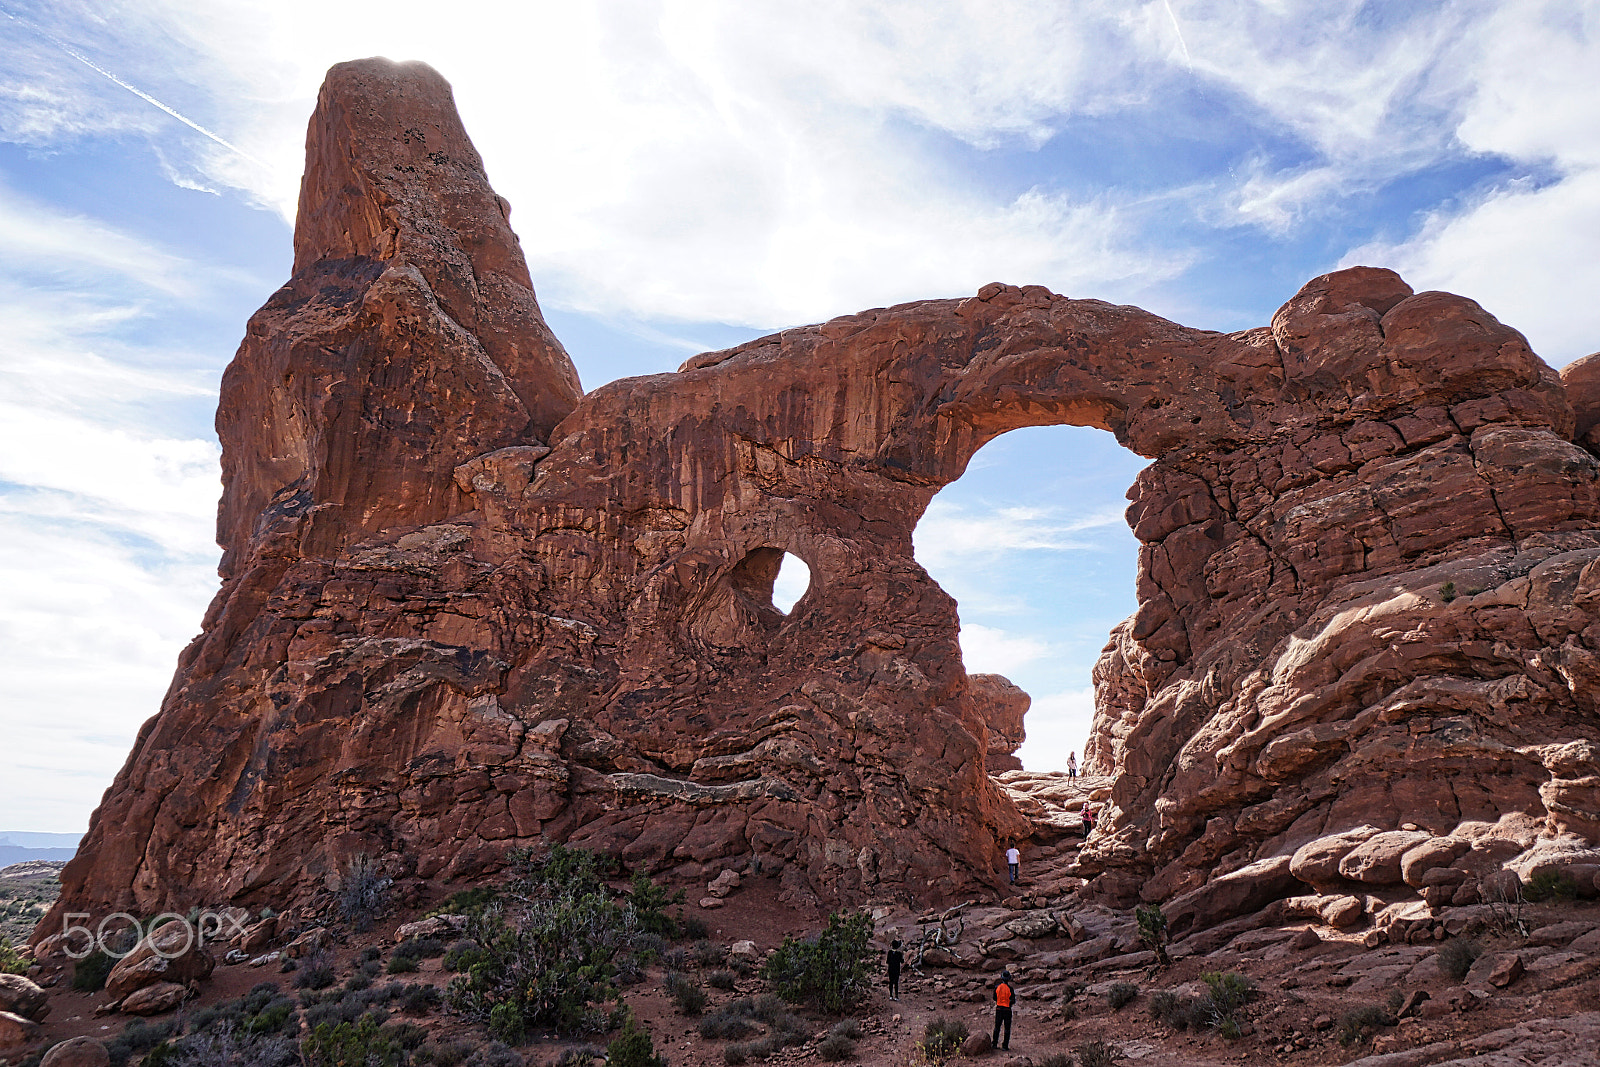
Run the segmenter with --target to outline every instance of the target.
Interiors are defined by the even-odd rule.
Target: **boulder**
[[[110,1059],[108,1051],[103,1043],[91,1037],[80,1036],[71,1038],[54,1045],[44,1056],[39,1067],[109,1067]]]
[[[34,1021],[42,1021],[49,1012],[49,996],[46,990],[25,976],[0,972],[0,1010],[23,1016]]]
[[[118,962],[107,977],[105,992],[113,1002],[119,1002],[136,990],[159,983],[173,983],[184,984],[209,977],[216,965],[212,957],[199,946],[195,930],[183,920],[174,920],[164,924],[144,937],[128,955]]]
[[[312,955],[324,948],[329,938],[329,933],[325,928],[317,927],[302,933],[282,949],[284,955],[292,959],[296,959]]]
[[[985,1055],[993,1051],[993,1047],[990,1035],[982,1032],[970,1034],[961,1045],[961,1053],[964,1057],[973,1058]]]
[[[720,897],[710,896],[699,899],[698,905],[701,909],[708,910],[712,910],[720,908],[725,905],[725,900]]]
[[[1402,882],[1402,859],[1408,851],[1431,838],[1427,833],[1401,830],[1376,834],[1344,854],[1337,863],[1340,876],[1354,881],[1375,885],[1394,885]]]
[[[1061,929],[1055,917],[1046,911],[1029,912],[1004,924],[1004,928],[1013,935],[1031,939],[1037,939],[1051,936]]]
[[[412,939],[421,939],[430,938],[447,939],[457,937],[466,929],[467,917],[463,915],[439,915],[400,925],[395,931],[394,939],[397,943]]]
[[[1185,894],[1163,906],[1162,910],[1168,921],[1169,936],[1178,938],[1261,908],[1292,893],[1298,887],[1290,856],[1278,856],[1252,863],[1238,870],[1214,879],[1201,888]]]
[[[15,1049],[30,1043],[37,1039],[40,1032],[40,1024],[14,1013],[0,1010],[0,1049]]]
[[[733,942],[729,952],[730,958],[738,958],[748,962],[755,962],[760,960],[760,954],[753,941],[749,940],[740,940]]]
[[[1438,868],[1448,868],[1459,857],[1470,851],[1470,843],[1462,839],[1450,837],[1439,837],[1420,842],[1406,851],[1401,858],[1400,865],[1401,880],[1414,888],[1420,888],[1426,883],[1422,880],[1431,871]]]
[[[1363,826],[1354,829],[1322,837],[1300,846],[1291,857],[1290,869],[1295,879],[1320,889],[1335,887],[1344,879],[1338,867],[1346,854],[1380,832],[1376,827]]]
[[[1364,905],[1360,898],[1350,895],[1341,895],[1326,899],[1320,910],[1320,916],[1323,922],[1329,926],[1342,929],[1358,925],[1364,917]]]
[[[708,884],[707,891],[711,897],[725,898],[741,886],[741,877],[737,871],[728,868],[719,874]]]
[[[173,1010],[187,998],[189,992],[184,985],[173,982],[161,982],[138,989],[119,1002],[118,1009],[125,1014],[146,1016],[160,1014]]]

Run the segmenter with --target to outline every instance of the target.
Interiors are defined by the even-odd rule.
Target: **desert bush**
[[[346,980],[345,987],[347,991],[357,992],[364,991],[370,988],[372,984],[372,978],[363,971],[354,974]]]
[[[637,1027],[635,1020],[630,1015],[624,1025],[622,1032],[606,1047],[606,1067],[667,1067],[667,1060],[656,1053],[649,1033]]]
[[[730,1067],[739,1067],[747,1062],[749,1058],[749,1049],[745,1044],[736,1043],[725,1046],[723,1050],[723,1062]]]
[[[679,946],[668,949],[660,954],[663,965],[670,970],[679,971],[685,970],[690,965],[691,956],[688,947]]]
[[[30,961],[26,959],[17,952],[8,938],[0,938],[0,973],[24,974],[30,965]]]
[[[969,1035],[969,1029],[964,1021],[943,1016],[939,1016],[929,1021],[925,1027],[923,1039],[920,1044],[923,1054],[930,1059],[940,1060],[955,1055]]]
[[[201,1032],[193,1033],[175,1042],[164,1042],[153,1047],[143,1062],[144,1067],[252,1067],[295,1067],[300,1061],[293,1039],[284,1034],[254,1035],[241,1032],[228,1023]]]
[[[1344,1012],[1338,1019],[1338,1038],[1341,1046],[1348,1046],[1365,1040],[1380,1028],[1395,1025],[1397,1021],[1393,1016],[1377,1005],[1367,1005]]]
[[[1080,1045],[1077,1050],[1080,1067],[1112,1067],[1122,1054],[1120,1048],[1099,1040],[1095,1040]]]
[[[605,1056],[605,1050],[591,1045],[585,1045],[565,1050],[556,1062],[556,1067],[590,1067],[592,1060]]]
[[[679,924],[679,937],[691,940],[701,940],[710,936],[710,926],[700,916],[679,916],[677,920]]]
[[[175,1022],[170,1019],[157,1022],[147,1022],[143,1020],[134,1020],[127,1025],[120,1035],[105,1042],[112,1067],[123,1067],[134,1054],[142,1056],[172,1035],[176,1028]]]
[[[521,1054],[499,1041],[491,1041],[474,1050],[463,1063],[461,1067],[524,1067],[525,1059]]]
[[[712,972],[707,979],[707,983],[714,988],[729,991],[734,990],[736,983],[736,976],[732,970],[720,969]]]
[[[1452,939],[1442,945],[1437,954],[1439,967],[1447,976],[1456,981],[1464,980],[1473,963],[1484,953],[1484,947],[1476,940]]]
[[[506,855],[507,866],[511,876],[506,887],[508,892],[519,897],[531,899],[594,896],[609,898],[610,892],[604,877],[616,866],[613,858],[602,853],[556,844],[541,856],[535,848],[510,849]]]
[[[1135,983],[1126,981],[1118,981],[1111,985],[1106,994],[1108,1002],[1114,1010],[1120,1010],[1137,998],[1139,991],[1138,987]]]
[[[334,971],[332,958],[327,951],[319,949],[306,957],[296,974],[294,984],[296,988],[319,990],[325,989],[334,983],[336,976]]]
[[[405,987],[401,1000],[401,1010],[408,1014],[419,1015],[427,1013],[440,1004],[441,997],[437,988],[423,983],[416,983]]]
[[[701,1037],[707,1039],[739,1039],[749,1034],[754,1028],[749,1016],[730,1006],[719,1010],[702,1018],[698,1027]]]
[[[384,1029],[373,1016],[368,1015],[353,1023],[321,1023],[301,1042],[301,1053],[306,1067],[398,1067],[403,1058],[403,1051],[392,1033]]]
[[[727,948],[708,939],[702,939],[695,942],[693,946],[693,957],[698,966],[709,967],[720,965],[725,959],[728,953]]]
[[[1066,1053],[1054,1053],[1044,1057],[1039,1063],[1039,1067],[1074,1067],[1072,1055]]]
[[[480,950],[480,946],[475,942],[463,939],[456,942],[448,949],[442,961],[442,967],[445,971],[454,973],[465,970],[468,962]]]
[[[679,1012],[686,1015],[699,1015],[708,1003],[708,996],[699,985],[679,972],[669,970],[664,977],[663,984],[668,993],[672,998]]]
[[[381,875],[375,862],[366,853],[357,853],[347,866],[335,898],[341,919],[357,932],[364,932],[384,913],[392,880]]]
[[[1167,921],[1159,906],[1155,905],[1139,905],[1135,911],[1140,940],[1157,955],[1158,963],[1164,966],[1170,965],[1170,960],[1166,948],[1168,938]]]
[[[370,978],[375,978],[384,973],[385,968],[383,962],[377,959],[362,961],[359,965],[360,972]]]
[[[436,1044],[426,1041],[414,1054],[414,1062],[425,1067],[456,1067],[466,1059],[472,1050],[468,1043],[458,1040],[450,1040]]]
[[[766,962],[762,974],[780,995],[792,1002],[805,1004],[825,1013],[839,1014],[853,1007],[867,991],[871,951],[868,945],[872,932],[872,922],[868,915],[858,912],[847,916],[836,913],[829,914],[825,928],[814,938],[804,940],[788,937]]]
[[[602,1026],[588,1005],[612,998],[617,955],[629,946],[635,929],[631,909],[621,908],[595,892],[577,896],[562,894],[529,900],[509,919],[497,905],[470,921],[469,931],[476,948],[459,953],[458,964],[466,971],[451,980],[445,997],[454,1010],[488,1023],[494,1036],[511,1044],[520,1043],[528,1028],[553,1029],[562,1034],[582,1033]],[[581,884],[589,884],[589,866],[574,863],[572,878]]]
[[[426,938],[409,938],[395,947],[390,959],[402,958],[414,960],[437,958],[445,954],[446,946],[440,939],[430,937]]]
[[[1530,903],[1540,903],[1551,901],[1570,901],[1576,899],[1578,892],[1578,887],[1574,878],[1564,872],[1553,870],[1543,870],[1536,873],[1523,888],[1523,897]]]
[[[388,962],[385,972],[391,975],[405,973],[413,973],[420,970],[420,961],[417,957],[395,954]]]
[[[440,915],[471,915],[481,912],[485,907],[499,898],[500,892],[497,887],[481,886],[455,893],[440,905],[426,912],[424,917],[432,917]]]
[[[635,912],[641,931],[665,938],[681,937],[683,930],[682,923],[665,911],[669,906],[683,905],[686,893],[680,889],[674,893],[656,884],[641,868],[634,871],[627,896],[628,902]]]
[[[103,989],[107,978],[118,961],[103,951],[97,949],[85,957],[75,962],[72,986],[73,990],[94,992]]]
[[[846,1036],[831,1033],[818,1044],[817,1050],[821,1058],[826,1061],[833,1062],[841,1061],[852,1057],[855,1052],[855,1042]]]
[[[853,1041],[861,1038],[863,1032],[860,1022],[852,1017],[840,1021],[832,1026],[829,1031],[830,1035],[841,1035]]]

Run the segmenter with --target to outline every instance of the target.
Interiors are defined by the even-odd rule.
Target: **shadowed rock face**
[[[962,671],[954,603],[912,559],[912,530],[932,496],[993,436],[1024,425],[1098,426],[1153,462],[1130,492],[1129,519],[1141,543],[1137,614],[1118,629],[1095,672],[1099,714],[1086,765],[1119,777],[1084,864],[1110,895],[1162,899],[1269,857],[1349,825],[1413,822],[1441,835],[1470,820],[1592,835],[1596,828],[1595,695],[1600,539],[1595,458],[1571,442],[1576,417],[1560,378],[1472,300],[1411,290],[1392,272],[1359,267],[1313,280],[1263,328],[1230,335],[1187,329],[1137,309],[992,283],[975,296],[871,310],[692,359],[678,372],[618,381],[579,398],[573,369],[540,317],[517,245],[436,73],[366,60],[333,68],[311,124],[293,278],[255,317],[223,386],[223,588],[63,879],[62,911],[157,910],[204,902],[313,903],[363,851],[396,878],[472,876],[493,868],[509,845],[559,839],[689,874],[758,853],[791,898],[951,897],[995,876],[997,841],[1031,829],[987,771],[1021,741],[1021,691]],[[811,588],[786,616],[771,604],[772,583],[784,551],[810,565]]]

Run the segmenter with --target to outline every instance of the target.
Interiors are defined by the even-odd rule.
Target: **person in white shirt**
[[[1016,884],[1019,872],[1020,852],[1014,843],[1006,851],[1006,859],[1009,870],[1009,880],[1011,884]]]

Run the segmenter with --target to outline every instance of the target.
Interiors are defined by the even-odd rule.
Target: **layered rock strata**
[[[1511,824],[1523,837],[1596,832],[1595,612],[1600,536],[1595,457],[1571,441],[1579,420],[1561,380],[1510,330],[1469,299],[1410,290],[1394,273],[1361,267],[1313,280],[1264,328],[1229,335],[1185,328],[1140,310],[995,283],[972,296],[870,310],[691,359],[678,372],[617,381],[579,398],[575,373],[541,318],[515,239],[436,73],[370,60],[333,68],[311,123],[293,277],[253,319],[222,392],[224,585],[65,875],[59,911],[182,910],[193,903],[314,904],[363,852],[397,880],[471,878],[495,868],[508,845],[558,839],[692,877],[750,856],[781,877],[787,899],[950,898],[997,877],[998,841],[1031,832],[1014,798],[988,777],[1021,740],[1021,706],[1011,688],[964,674],[955,604],[913,560],[912,530],[930,500],[989,439],[1024,425],[1097,426],[1152,462],[1133,489],[1129,518],[1141,543],[1137,614],[1117,631],[1096,671],[1099,717],[1086,765],[1117,777],[1082,866],[1109,895],[1163,900],[1260,862],[1287,871],[1302,844],[1357,825],[1446,836]],[[811,587],[786,615],[771,600],[784,552],[810,565]]]

